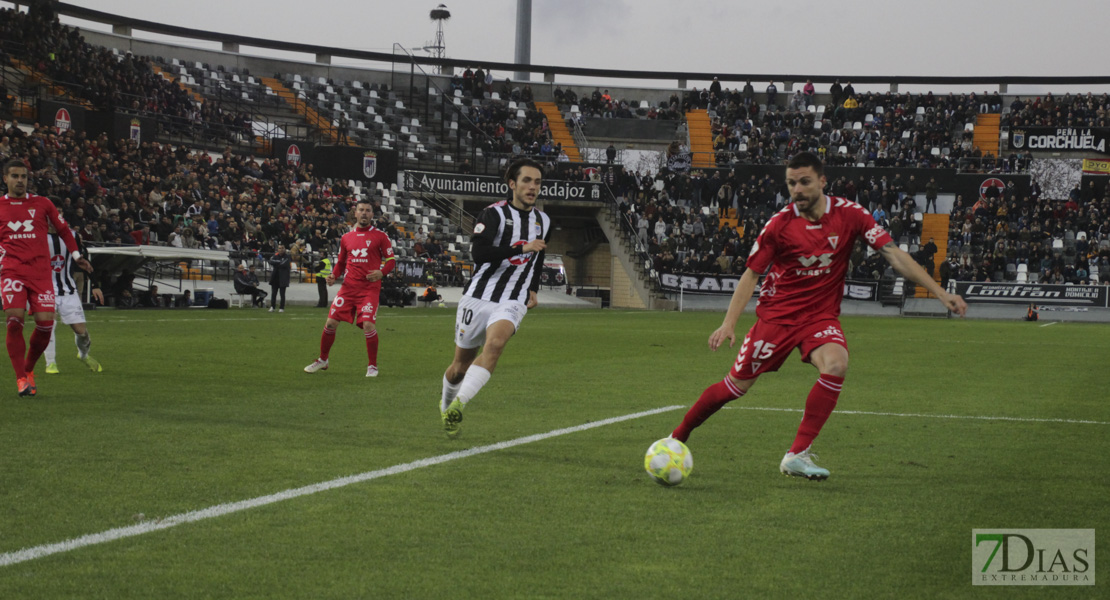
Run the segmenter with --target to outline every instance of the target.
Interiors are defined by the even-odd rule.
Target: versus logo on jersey
[[[60,273],[64,270],[65,260],[65,256],[61,255],[53,255],[50,260],[52,270],[56,273]]]
[[[798,257],[798,260],[805,269],[796,269],[795,272],[797,276],[816,276],[831,273],[829,266],[832,262],[833,253],[825,253],[820,255],[812,256]]]
[[[366,258],[368,255],[368,248],[362,248],[356,249],[351,251],[350,253],[352,257],[361,258]]]
[[[13,233],[9,235],[9,239],[32,239],[35,237],[33,220],[29,219],[24,221],[8,221],[7,226]]]

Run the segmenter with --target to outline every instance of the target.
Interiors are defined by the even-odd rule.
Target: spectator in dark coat
[[[291,259],[288,254],[284,245],[279,245],[275,253],[268,261],[274,269],[269,280],[271,288],[271,306],[268,312],[274,312],[276,306],[280,312],[284,312],[284,308],[286,301],[286,290],[290,283],[291,273]],[[280,293],[280,305],[277,305],[277,300]]]

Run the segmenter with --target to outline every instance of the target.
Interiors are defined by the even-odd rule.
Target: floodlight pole
[[[515,63],[520,64],[530,64],[531,26],[532,0],[517,0],[517,16],[515,50]],[[530,73],[525,71],[518,71],[514,73],[514,80],[525,81],[530,80]]]

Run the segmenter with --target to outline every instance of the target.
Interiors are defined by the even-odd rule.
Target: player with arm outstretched
[[[727,339],[731,348],[735,344],[735,325],[756,288],[761,274],[766,274],[760,289],[756,322],[743,339],[734,367],[724,380],[706,389],[671,436],[685,443],[692,431],[728,402],[746,394],[761,374],[778,370],[795,348],[799,349],[803,361],[813,365],[820,375],[807,397],[803,417],[794,440],[779,465],[782,473],[814,480],[827,479],[830,471],[814,464],[809,448],[837,404],[848,366],[849,351],[839,319],[843,285],[854,241],[862,237],[868,245],[877,250],[900,274],[934,294],[951,311],[963,317],[967,307],[962,297],[946,293],[908,254],[897,247],[886,232],[863,207],[846,199],[824,195],[826,180],[820,158],[805,151],[795,156],[787,165],[786,182],[793,202],[770,218],[754,244],[744,272],[733,295],[722,325],[709,336],[708,345],[713,352]]]
[[[440,407],[442,423],[449,437],[458,435],[464,407],[489,380],[508,341],[517,331],[527,311],[538,304],[537,296],[546,245],[551,233],[551,218],[535,207],[541,187],[543,172],[541,165],[529,159],[519,159],[509,166],[506,176],[512,196],[511,201],[502,201],[489,206],[479,214],[472,237],[472,254],[475,264],[474,274],[465,288],[456,313],[454,358],[444,374]]]
[[[328,285],[333,285],[339,277],[343,277],[341,288],[331,303],[320,343],[320,354],[317,360],[304,368],[305,373],[313,373],[327,369],[330,351],[335,339],[336,329],[340,320],[351,323],[363,330],[367,348],[368,362],[366,377],[376,377],[378,373],[378,356],[379,340],[376,328],[376,322],[382,278],[394,268],[396,263],[391,242],[386,234],[373,226],[373,206],[369,200],[362,199],[357,202],[354,213],[357,226],[341,238],[339,254],[334,269],[326,278]]]
[[[6,347],[16,376],[18,393],[22,396],[34,396],[37,392],[33,369],[48,344],[52,332],[55,301],[47,239],[48,224],[53,224],[64,244],[67,252],[78,266],[91,273],[91,264],[80,256],[76,242],[54,204],[48,198],[28,194],[28,168],[22,159],[13,159],[3,165],[3,178],[8,191],[0,200],[0,295],[6,318]],[[36,327],[27,343],[23,338],[24,320],[29,304]]]

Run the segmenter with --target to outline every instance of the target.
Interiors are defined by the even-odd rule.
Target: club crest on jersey
[[[33,218],[35,217],[36,210],[34,209],[29,209],[28,211],[29,215]]]
[[[485,230],[485,225],[482,223],[477,223],[474,229],[474,233],[475,235],[480,234]]]
[[[832,248],[836,250],[838,245],[839,239],[839,234],[832,233],[827,236],[829,242]]]
[[[525,252],[519,255],[513,256],[508,259],[510,263],[517,266],[527,264],[532,254],[531,252]],[[518,241],[513,244],[514,247],[519,246],[523,246],[527,243],[524,241]]]
[[[61,273],[64,269],[65,261],[65,256],[58,254],[52,256],[50,260],[51,267],[53,271],[57,273]]]
[[[373,178],[376,173],[377,163],[377,157],[375,152],[371,151],[367,151],[364,153],[363,164],[363,173],[366,178],[369,179]]]

